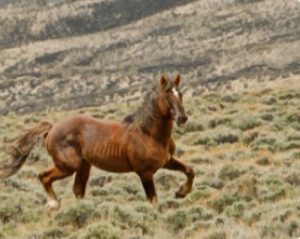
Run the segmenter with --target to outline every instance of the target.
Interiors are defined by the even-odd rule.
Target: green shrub
[[[148,214],[143,212],[140,212],[132,210],[133,211],[126,209],[116,206],[115,205],[113,212],[113,218],[122,225],[122,227],[130,229],[131,228],[139,228],[145,236],[145,234],[152,234],[156,230],[151,225],[155,224],[158,218],[156,213],[154,212]]]
[[[235,103],[239,100],[239,96],[235,94],[231,94],[233,95],[226,95],[221,98],[222,101],[224,102],[231,103]]]
[[[64,229],[56,228],[52,228],[54,229],[46,230],[47,231],[43,232],[42,237],[44,239],[55,239],[66,238],[64,237],[68,236],[68,232]]]
[[[277,103],[277,99],[274,97],[269,97],[265,99],[261,102],[267,105],[272,105]]]
[[[300,141],[289,141],[285,142],[279,145],[277,145],[277,149],[280,151],[286,151],[294,149],[300,149]]]
[[[206,187],[205,187],[202,189],[192,190],[192,191],[189,195],[188,201],[191,202],[196,202],[202,199],[208,198],[211,194],[211,191]]]
[[[291,238],[295,238],[299,236],[300,230],[299,221],[296,221],[294,220],[292,221],[286,224],[288,225],[285,226],[286,228],[287,233]]]
[[[215,118],[209,121],[208,126],[211,128],[216,128],[217,126],[226,124],[231,122],[232,120],[231,118],[225,117],[223,118]]]
[[[0,205],[0,224],[5,224],[13,222],[16,223],[26,223],[34,220],[34,216],[31,211],[31,210],[26,208],[27,205],[23,205],[26,203],[22,203],[19,201],[22,201],[23,197],[21,198],[16,198],[10,197],[4,198],[6,197],[0,197],[1,204]]]
[[[190,122],[189,120],[184,128],[184,133],[195,132],[199,131],[203,131],[204,129],[204,127],[202,123],[193,121]]]
[[[260,126],[261,125],[261,121],[257,119],[252,117],[247,117],[249,118],[245,118],[239,122],[236,126],[238,128],[243,131],[245,131],[253,129]]]
[[[254,150],[266,149],[271,151],[274,152],[280,147],[280,145],[275,137],[276,136],[264,136],[262,135],[258,137],[257,136],[256,140],[251,143],[250,142],[250,147]]]
[[[19,216],[17,216],[21,213],[22,209],[20,205],[12,205],[8,204],[8,203],[4,205],[5,204],[1,203],[0,208],[0,220],[3,224],[7,223],[11,221],[19,221]]]
[[[185,209],[179,209],[169,213],[166,219],[175,232],[178,232],[186,227],[192,223],[202,220],[206,221],[212,219],[213,215],[210,213],[205,211],[203,208],[199,207],[191,207],[193,208]]]
[[[256,139],[259,135],[259,133],[255,131],[256,132],[246,132],[243,137],[242,140],[242,142],[248,145]]]
[[[79,238],[82,239],[117,239],[122,238],[122,234],[120,231],[113,227],[105,224],[99,223],[98,223],[89,227]]]
[[[243,199],[247,202],[251,201],[256,198],[257,198],[257,179],[254,177],[246,177],[246,178],[240,181],[238,185],[238,189],[239,197]]]
[[[261,120],[262,119],[266,121],[272,121],[274,118],[275,117],[271,114],[265,113],[267,114],[262,114],[261,116]]]
[[[227,143],[231,144],[235,143],[239,141],[239,136],[236,134],[232,133],[229,133],[225,134],[218,134],[218,135],[214,137],[214,140],[216,144],[223,144]]]
[[[209,136],[204,136],[206,137],[201,137],[196,140],[193,144],[194,145],[200,145],[211,146],[215,145],[215,142],[213,138]]]
[[[286,189],[282,188],[277,190],[276,190],[261,196],[260,199],[260,201],[265,202],[274,202],[286,197]]]
[[[300,113],[298,112],[294,113],[292,113],[287,116],[286,115],[286,120],[288,123],[299,122],[300,122]]]
[[[232,165],[225,165],[221,170],[219,174],[219,177],[224,180],[232,180],[239,177],[239,176],[243,175],[246,171],[243,169],[238,165],[234,165],[230,164]]]
[[[290,185],[295,186],[300,186],[300,176],[299,172],[292,172],[290,173],[286,176],[285,181],[289,183]]]
[[[272,185],[276,186],[280,186],[284,185],[284,183],[281,177],[277,175],[273,174],[275,175],[271,174],[273,175],[268,175],[268,176],[264,178],[264,183],[267,185],[272,186]]]
[[[245,217],[244,218],[245,222],[251,226],[252,224],[260,221],[261,219],[262,213],[260,212],[251,212],[247,213],[247,211],[243,214],[247,214],[243,216]]]
[[[232,205],[234,202],[239,201],[239,198],[237,194],[235,193],[233,194],[224,194],[220,197],[211,201],[207,202],[209,203],[207,204],[219,213],[222,213],[226,207]]]
[[[227,239],[226,233],[223,231],[215,231],[217,232],[213,232],[209,234],[209,235],[204,238],[206,239]]]
[[[95,209],[95,207],[94,203],[84,201],[80,201],[80,202],[71,205],[70,207],[61,209],[61,211],[59,211],[55,217],[55,218],[60,226],[71,225],[76,226],[74,227],[80,228],[84,226],[89,222],[87,221],[89,221],[101,216],[100,215]]]
[[[226,207],[225,214],[229,217],[241,218],[243,215],[245,208],[245,206],[243,202],[235,202],[234,204],[227,208]]]
[[[234,132],[224,132],[218,133],[220,132],[215,132],[213,133],[217,135],[209,135],[202,137],[198,138],[196,141],[194,141],[193,145],[215,146],[217,145],[224,144],[229,143],[227,144],[232,144],[238,142],[240,137],[238,133]]]
[[[268,157],[263,157],[259,159],[255,162],[259,165],[264,166],[270,165],[270,161]]]

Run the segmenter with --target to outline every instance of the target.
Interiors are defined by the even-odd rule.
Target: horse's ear
[[[180,74],[177,74],[174,80],[175,81],[173,81],[176,86],[180,86],[179,85],[181,81],[181,77]]]
[[[168,81],[166,77],[163,75],[162,74],[160,81],[161,88],[164,89],[167,85]]]

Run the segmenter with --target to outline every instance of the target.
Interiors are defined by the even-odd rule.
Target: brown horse
[[[73,189],[76,198],[84,197],[87,182],[89,177],[91,165],[107,171],[120,173],[127,172],[136,172],[141,181],[148,200],[155,204],[157,199],[153,178],[154,173],[161,168],[180,171],[186,174],[187,180],[176,193],[176,197],[185,197],[192,189],[194,174],[192,169],[174,158],[175,144],[171,135],[174,120],[178,125],[182,125],[188,120],[182,104],[182,95],[178,87],[180,83],[180,76],[178,75],[172,80],[162,76],[160,80],[146,97],[141,107],[134,113],[128,116],[120,123],[107,122],[83,115],[74,116],[55,126],[48,122],[42,122],[25,133],[12,148],[11,153],[12,158],[11,163],[1,168],[2,177],[7,177],[13,174],[22,166],[33,147],[37,142],[39,138],[43,138],[48,152],[54,161],[54,166],[39,174],[39,178],[43,185],[48,195],[47,205],[52,209],[60,208],[60,203],[52,187],[54,181],[65,178],[76,173]]]

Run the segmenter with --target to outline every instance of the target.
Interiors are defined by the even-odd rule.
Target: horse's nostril
[[[188,119],[189,118],[185,115],[181,115],[178,119],[179,122],[181,123],[185,123]]]

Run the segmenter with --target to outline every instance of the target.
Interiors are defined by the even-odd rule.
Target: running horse
[[[155,205],[157,199],[153,176],[158,169],[163,168],[182,172],[188,177],[186,181],[175,194],[176,197],[185,197],[192,189],[194,174],[193,169],[174,158],[175,144],[171,136],[174,120],[180,127],[188,120],[182,102],[182,94],[179,89],[181,78],[178,74],[173,80],[163,75],[145,98],[141,107],[134,113],[128,116],[121,122],[108,122],[84,115],[73,116],[58,124],[54,125],[46,121],[41,122],[20,136],[9,152],[11,156],[10,162],[0,168],[2,178],[8,177],[21,168],[33,147],[42,138],[49,154],[52,158],[54,166],[39,174],[39,178],[47,194],[47,205],[51,210],[60,208],[60,202],[52,187],[53,182],[67,177],[76,174],[73,189],[74,194],[78,198],[84,197],[87,183],[92,165],[100,169],[117,173],[134,172],[139,176],[148,200]]]

